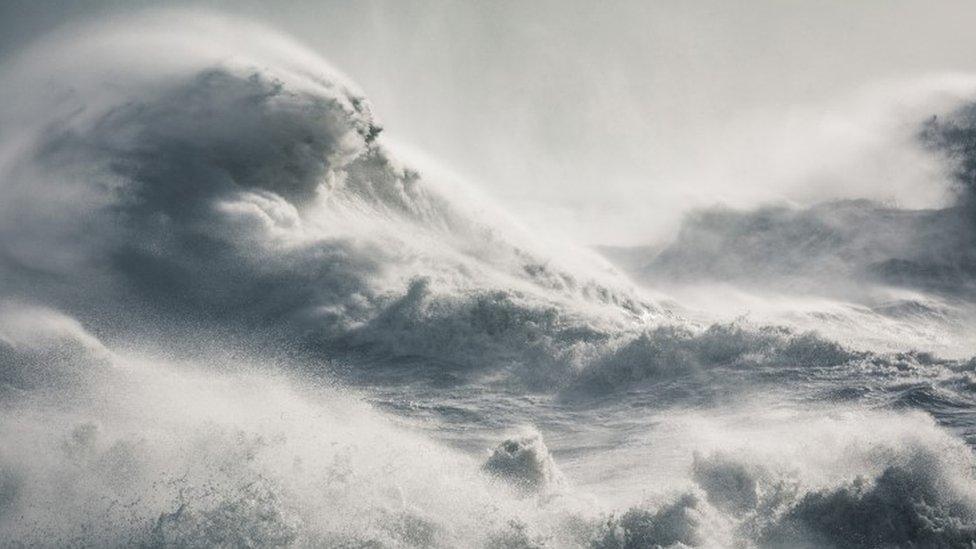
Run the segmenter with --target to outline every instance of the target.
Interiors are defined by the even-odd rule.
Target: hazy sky
[[[921,206],[933,201],[938,193],[914,190],[915,182],[890,183],[882,180],[901,177],[887,159],[833,161],[849,143],[876,148],[874,120],[861,119],[872,92],[897,106],[902,87],[890,84],[944,72],[976,72],[976,2],[879,1],[659,2],[492,1],[463,2],[390,0],[361,2],[301,1],[216,1],[192,3],[262,21],[291,35],[315,49],[363,87],[392,138],[426,152],[471,179],[531,223],[565,233],[586,242],[638,243],[662,233],[689,207],[724,202],[743,206],[769,200],[814,201],[838,195],[866,195]],[[6,56],[34,37],[75,18],[111,17],[114,13],[171,2],[48,2],[5,0],[0,3],[0,53]],[[879,166],[856,173],[858,178],[875,181],[853,186],[841,172],[849,165],[865,166],[873,162]]]

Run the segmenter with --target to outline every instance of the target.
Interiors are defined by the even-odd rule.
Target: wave
[[[70,386],[38,386],[14,400],[4,400],[0,468],[3,472],[0,523],[8,542],[47,546],[74,544],[105,546],[243,544],[278,546],[300,541],[304,545],[330,545],[343,538],[370,535],[389,544],[432,528],[423,514],[412,511],[412,499],[419,496],[425,504],[440,500],[442,516],[463,516],[462,501],[495,492],[491,486],[459,471],[469,466],[463,457],[428,447],[422,441],[395,431],[354,399],[322,386],[315,396],[267,370],[237,365],[225,372],[117,354],[111,362],[112,375],[98,378],[87,376]],[[69,343],[78,339],[51,327],[42,339]],[[469,481],[473,492],[451,503],[450,491],[464,490]],[[381,520],[388,525],[373,532],[368,525],[370,520]],[[84,370],[87,360],[82,352],[71,363]],[[479,514],[488,497],[468,508]],[[427,497],[412,491],[426,484]],[[360,514],[365,504],[370,510],[370,519]],[[30,347],[42,354],[48,345]],[[51,315],[47,311],[23,315]],[[75,347],[90,339],[86,334]]]
[[[662,248],[624,249],[607,248],[605,252],[641,280],[667,283],[718,280],[753,287],[773,287],[794,292],[805,292],[854,298],[863,297],[865,285],[884,285],[919,290],[972,301],[974,284],[974,257],[973,172],[976,154],[972,147],[976,109],[970,99],[960,99],[947,110],[943,108],[925,120],[916,120],[912,142],[915,152],[938,161],[949,175],[954,204],[938,209],[907,209],[863,199],[830,201],[806,207],[771,205],[749,210],[736,210],[720,206],[687,214],[674,241]],[[917,183],[936,187],[944,182],[935,179]]]
[[[694,330],[684,327],[668,326],[645,332],[623,343],[585,368],[569,389],[569,394],[598,394],[638,388],[640,383],[688,375],[714,368],[754,369],[766,366],[781,368],[819,368],[846,364],[865,356],[846,349],[834,342],[823,338],[812,332],[795,333],[785,328],[749,328],[733,324],[714,324],[703,330]]]
[[[397,547],[607,547],[679,546],[885,546],[912,542],[949,547],[964,545],[976,532],[976,481],[971,450],[922,415],[855,414],[828,410],[783,418],[750,408],[751,423],[740,418],[676,417],[678,432],[695,434],[679,443],[696,451],[687,468],[670,483],[644,488],[660,495],[615,511],[572,485],[536,429],[527,428],[502,441],[481,462],[409,432],[342,391],[281,375],[280,369],[244,364],[191,364],[106,348],[74,321],[55,312],[21,307],[8,317],[0,337],[26,361],[59,349],[63,358],[57,370],[83,372],[66,380],[49,377],[2,399],[0,430],[0,528],[9,542],[45,546],[72,544],[109,546],[240,545],[282,546],[365,545]],[[764,435],[742,438],[753,427]]]
[[[971,247],[966,209],[958,206],[937,210],[904,210],[864,200],[825,202],[806,208],[770,206],[751,211],[739,211],[723,208],[700,211],[688,216],[674,242],[658,253],[645,259],[636,274],[645,280],[674,281],[698,281],[721,280],[747,286],[770,286],[784,290],[863,299],[865,285],[886,285],[967,298],[972,294],[972,278],[967,272]],[[616,255],[626,255],[626,251],[616,250]]]
[[[494,448],[481,468],[494,477],[503,480],[525,494],[539,494],[548,496],[562,488],[566,481],[545,444],[540,433],[532,428],[524,428],[521,433],[505,440]]]
[[[910,132],[891,128],[881,141],[890,144],[891,153],[942,168],[916,180],[916,185],[940,189],[946,185],[951,204],[929,209],[909,209],[865,199],[832,200],[807,206],[769,204],[751,209],[734,209],[721,205],[687,213],[674,239],[656,246],[599,248],[601,252],[641,284],[667,289],[680,303],[707,308],[719,301],[727,316],[749,315],[754,321],[789,325],[801,330],[816,328],[822,335],[862,349],[901,351],[924,348],[955,356],[971,355],[972,323],[976,309],[974,305],[974,228],[972,175],[974,110],[971,93],[957,97],[948,105],[930,107],[935,114],[909,121]]]
[[[168,43],[174,37],[157,22],[138,21],[125,30],[89,29],[68,43],[41,44],[23,56],[27,60],[68,57],[82,50],[91,63],[83,68],[25,62],[7,70],[4,81],[19,81],[25,95],[43,82],[51,91],[42,98],[12,96],[3,113],[4,184],[0,189],[0,264],[3,294],[68,311],[105,334],[157,329],[175,341],[238,333],[244,341],[265,333],[277,344],[302,345],[331,356],[352,350],[379,356],[423,356],[469,367],[475,360],[503,366],[512,361],[528,362],[552,350],[542,339],[579,341],[666,314],[663,308],[641,294],[591,252],[547,250],[501,213],[480,202],[471,204],[464,184],[425,175],[401,162],[385,143],[367,99],[320,60],[264,31],[253,29],[246,46],[211,29],[212,39],[173,68],[147,73],[142,68],[156,59],[144,47]],[[261,48],[288,52],[290,61],[271,66]],[[125,54],[133,28],[142,28],[137,53]],[[202,24],[170,14],[190,34]]]
[[[971,479],[972,454],[961,442],[923,427],[928,420],[919,416],[900,416],[897,426],[870,414],[840,420],[828,410],[819,418],[797,417],[760,423],[767,432],[736,444],[721,436],[718,448],[697,451],[688,469],[689,487],[670,498],[637,506],[609,517],[595,547],[683,546],[832,547],[878,547],[916,545],[936,547],[965,547],[971,543],[976,525],[976,493]],[[730,428],[725,420],[718,426],[693,425],[708,430]],[[741,436],[740,427],[731,427],[730,436]],[[752,408],[748,413],[762,413]]]
[[[660,546],[664,547],[733,546],[737,543],[749,543],[759,547],[884,547],[892,546],[967,547],[976,534],[976,501],[971,485],[960,485],[956,482],[965,472],[925,450],[916,449],[896,458],[874,476],[861,476],[839,486],[809,489],[787,477],[775,477],[754,464],[745,464],[720,454],[696,458],[693,468],[696,490],[658,507],[636,507],[609,519],[593,541],[590,547],[611,548]],[[725,534],[725,539],[715,539],[716,531]]]
[[[668,285],[721,281],[749,288],[834,296],[861,302],[879,293],[877,286],[915,290],[972,302],[974,285],[974,257],[973,172],[976,156],[972,146],[976,110],[971,95],[958,97],[949,105],[933,106],[927,115],[908,122],[913,131],[890,129],[884,140],[893,149],[908,146],[898,154],[915,157],[915,164],[929,162],[942,168],[926,175],[915,185],[939,188],[947,184],[951,204],[933,209],[909,209],[864,199],[832,200],[808,206],[768,205],[750,209],[733,209],[722,205],[687,213],[674,240],[664,246],[636,248],[604,248],[605,253],[641,281]]]
[[[972,293],[974,280],[967,266],[972,252],[968,208],[963,195],[956,206],[932,210],[904,210],[864,200],[829,202],[808,207],[772,206],[742,211],[719,207],[688,214],[676,238],[663,248],[603,249],[603,253],[641,283],[666,289],[683,305],[716,311],[718,320],[747,315],[753,322],[791,326],[801,331],[812,330],[856,348],[879,351],[905,351],[924,347],[953,357],[971,355],[972,323],[976,310]]]

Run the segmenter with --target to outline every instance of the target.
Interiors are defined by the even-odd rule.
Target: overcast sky
[[[809,202],[852,193],[924,206],[938,194],[910,191],[914,184],[853,186],[829,168],[816,177],[789,177],[785,172],[819,169],[825,143],[865,142],[863,121],[843,122],[862,115],[866,90],[885,89],[886,101],[898,104],[901,87],[890,82],[908,82],[945,72],[976,73],[976,2],[878,1],[661,2],[521,1],[452,2],[391,0],[355,2],[307,1],[212,1],[191,3],[265,22],[312,47],[362,86],[392,138],[423,151],[476,182],[530,223],[548,227],[586,242],[639,243],[667,231],[686,208],[722,202],[743,206],[765,201],[790,200]],[[33,38],[74,19],[106,17],[162,2],[4,0],[0,5],[0,55],[9,56]],[[863,179],[888,179],[884,171],[865,170]]]

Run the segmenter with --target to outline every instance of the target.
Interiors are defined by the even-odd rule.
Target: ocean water
[[[133,17],[40,40],[0,71],[6,89],[0,117],[0,540],[3,546],[180,547],[971,547],[976,541],[976,345],[973,338],[976,218],[971,199],[976,117],[964,101],[917,127],[918,152],[941,160],[959,183],[952,206],[920,212],[860,201],[742,211],[719,209],[695,213],[666,248],[594,249],[538,236],[468,183],[397,148],[357,86],[313,53],[262,27],[209,14],[176,12]]]

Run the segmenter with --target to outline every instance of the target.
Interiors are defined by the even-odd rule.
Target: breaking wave
[[[853,319],[881,327],[956,323],[960,313],[940,300],[966,295],[962,284],[904,283],[925,296],[863,306],[862,315],[810,313],[814,330],[800,322],[717,321],[633,283],[594,251],[539,239],[458,179],[397,152],[361,91],[315,55],[266,29],[204,13],[153,12],[118,24],[88,26],[42,42],[0,68],[8,93],[0,112],[0,537],[14,544],[52,546],[620,547],[966,546],[976,531],[976,481],[969,441],[975,440],[973,360],[947,359],[915,349],[878,349],[833,336]],[[674,246],[655,257],[654,276],[765,280],[872,277],[919,258],[905,248],[949,258],[955,245],[928,246],[957,223],[965,201],[950,210],[897,213],[862,201],[798,211],[774,208],[751,213],[709,212],[690,220]],[[932,123],[925,138],[953,155],[963,154],[938,139],[969,130]],[[880,218],[891,231],[866,231]]]
[[[48,368],[72,374],[70,383],[55,377],[25,387],[16,369],[4,374],[5,393],[0,430],[0,526],[9,542],[31,545],[170,546],[249,545],[269,546],[516,547],[556,546],[563,547],[730,546],[748,542],[763,547],[801,546],[872,547],[914,543],[949,547],[965,545],[976,530],[976,481],[971,450],[922,415],[821,413],[761,421],[764,435],[749,445],[708,438],[708,430],[728,431],[727,420],[687,417],[676,420],[704,439],[681,442],[696,449],[684,473],[687,485],[644,486],[678,492],[614,511],[576,489],[566,478],[537,430],[525,429],[498,444],[483,462],[404,430],[353,397],[329,386],[291,378],[265,366],[240,364],[202,365],[108,350],[75,322],[52,311],[19,307],[7,317],[0,339],[17,352],[13,364],[36,357],[59,356]],[[804,437],[767,444],[799,428]]]
[[[114,40],[105,35],[80,45],[87,58],[102,60],[95,68],[14,66],[4,78],[47,84],[50,98],[37,106],[28,97],[11,100],[3,139],[17,156],[8,155],[0,211],[0,253],[4,293],[63,309],[108,332],[148,325],[157,330],[243,332],[246,340],[256,332],[332,354],[353,350],[375,355],[422,356],[468,367],[474,360],[492,365],[531,361],[549,352],[568,353],[558,342],[580,343],[664,313],[662,309],[636,292],[595,255],[577,249],[563,261],[556,251],[544,249],[501,213],[465,197],[469,193],[459,181],[437,181],[401,163],[379,139],[381,130],[364,98],[324,63],[269,65],[266,57],[245,55],[264,40],[272,52],[285,48],[272,36],[249,36],[246,49],[236,40],[209,42],[173,72],[142,73],[144,54],[119,51],[128,31]],[[41,45],[24,57],[58,57],[68,45]],[[139,42],[160,45],[173,37],[152,27]],[[290,45],[284,53],[307,59],[308,53]]]

